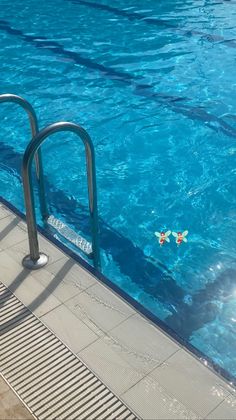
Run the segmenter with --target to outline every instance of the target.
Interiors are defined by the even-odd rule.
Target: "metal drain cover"
[[[0,282],[0,346],[1,350],[0,359],[1,374],[7,381],[35,417],[39,419],[60,419],[79,420],[86,419],[133,420],[137,418],[122,401],[117,398],[50,330],[35,316]]]

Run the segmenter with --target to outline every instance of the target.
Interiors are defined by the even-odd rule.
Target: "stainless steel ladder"
[[[32,138],[25,151],[23,158],[22,171],[27,225],[30,254],[23,258],[22,264],[26,267],[35,270],[42,267],[48,263],[48,256],[39,251],[38,238],[32,181],[32,162],[35,157],[39,193],[40,207],[41,213],[43,220],[57,230],[63,236],[75,245],[89,257],[93,259],[94,267],[99,270],[100,268],[100,253],[98,239],[98,225],[97,194],[94,147],[91,139],[85,129],[78,125],[70,122],[57,122],[39,131],[38,128],[37,118],[33,108],[26,100],[16,95],[8,94],[0,95],[0,102],[15,102],[25,109],[29,116],[32,134]],[[40,146],[50,135],[62,131],[69,131],[77,134],[84,143],[86,156],[87,178],[89,201],[89,207],[92,237],[92,242],[91,244],[85,239],[70,229],[65,224],[48,213],[45,194],[42,159]]]

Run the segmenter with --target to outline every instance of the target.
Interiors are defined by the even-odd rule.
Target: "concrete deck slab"
[[[220,420],[224,419],[231,420],[235,420],[236,418],[236,403],[234,395],[233,398],[230,396],[227,398],[215,409],[206,417],[207,419],[216,420]]]
[[[11,257],[10,257],[6,251],[1,251],[0,254],[1,279],[6,286],[14,293],[16,293],[18,298],[33,312],[39,317],[45,314],[61,304],[59,300],[39,283],[36,278],[33,277],[28,270],[25,269],[21,266]]]
[[[119,351],[123,358],[125,358],[132,367],[144,375],[153,370],[154,368],[162,363],[175,353],[180,350],[180,346],[170,339],[153,325],[145,320],[142,316],[135,314],[110,331],[105,338],[106,342],[115,348],[117,352]]]
[[[101,284],[98,282],[86,290],[82,293],[67,301],[66,306],[80,319],[96,332],[102,335],[135,313],[133,309],[119,298],[113,293]]]
[[[84,270],[83,272],[76,262],[70,258],[65,257],[60,259],[53,263],[47,265],[43,271],[43,273],[41,270],[34,273],[34,277],[36,277],[43,286],[46,287],[63,303],[72,298],[73,298],[89,287],[96,283],[96,279]]]
[[[111,388],[117,395],[121,395],[123,393],[143,378],[143,373],[135,369],[125,360],[117,349],[117,345],[110,342],[109,338],[106,339],[107,336],[101,338],[97,341],[78,353],[79,357],[90,367],[92,362],[94,372],[106,383],[109,383]]]
[[[4,217],[0,219],[0,249],[5,249],[9,247],[26,239],[27,239],[27,233],[25,229],[22,229],[22,225],[24,226],[23,224],[18,217],[10,213],[8,217]]]
[[[68,347],[73,348],[73,352],[78,352],[92,343],[98,339],[98,336],[82,322],[69,310],[63,305],[59,306],[42,317],[41,319],[49,328],[55,332]],[[70,325],[70,328],[67,327]]]
[[[185,419],[201,419],[190,407],[183,404],[176,398],[174,394],[169,393],[162,385],[149,376],[148,375],[122,395],[122,399],[131,406],[135,406],[139,414],[142,419],[160,419],[164,420]],[[176,383],[176,388],[178,387],[178,383]]]
[[[220,403],[230,394],[224,381],[219,378],[216,379],[215,374],[207,370],[203,364],[202,364],[184,350],[180,350],[180,351],[171,356],[168,360],[159,367],[155,369],[150,373],[150,377],[158,384],[160,384],[165,388],[167,392],[175,396],[180,401],[187,406],[191,407],[202,419],[215,407]]]

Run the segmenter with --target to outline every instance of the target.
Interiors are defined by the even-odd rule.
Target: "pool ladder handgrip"
[[[30,121],[32,135],[32,139],[26,149],[23,158],[22,172],[26,213],[26,220],[27,224],[30,254],[23,258],[22,264],[26,267],[35,270],[44,266],[48,261],[48,257],[46,254],[39,252],[38,237],[32,181],[32,162],[35,157],[40,201],[40,208],[42,217],[46,222],[49,217],[46,202],[44,183],[42,159],[40,147],[47,137],[57,132],[66,131],[74,132],[84,142],[86,157],[87,179],[89,202],[89,207],[92,236],[92,251],[90,255],[93,259],[95,269],[99,270],[101,266],[100,261],[100,254],[98,238],[98,221],[97,198],[96,176],[95,165],[95,155],[92,141],[86,130],[76,124],[69,122],[58,122],[46,127],[42,130],[38,131],[37,117],[33,108],[29,102],[19,96],[11,94],[0,95],[0,102],[15,102],[24,108],[28,114]]]

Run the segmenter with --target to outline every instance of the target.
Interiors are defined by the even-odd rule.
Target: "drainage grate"
[[[39,419],[100,419],[126,419],[133,420],[137,418],[77,357],[34,315],[0,282],[0,320],[1,354],[0,358],[1,374],[8,382],[35,417]]]

